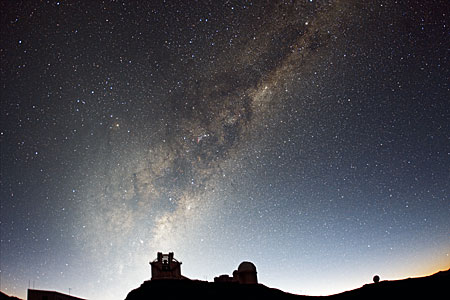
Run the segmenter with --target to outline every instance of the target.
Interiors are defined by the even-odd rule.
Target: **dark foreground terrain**
[[[391,281],[382,281],[378,283],[367,284],[360,288],[334,295],[320,297],[297,295],[286,293],[279,290],[270,288],[260,284],[256,285],[242,285],[235,283],[215,283],[203,281],[191,280],[168,280],[146,281],[138,288],[130,292],[125,300],[176,299],[277,299],[293,299],[316,298],[341,299],[448,299],[448,292],[450,285],[450,269],[425,277]],[[0,300],[21,300],[15,297],[10,297],[0,291]]]
[[[0,291],[0,300],[22,300],[16,297],[9,296],[6,294]]]
[[[172,299],[279,299],[323,298],[340,299],[367,299],[372,298],[385,299],[393,297],[400,299],[446,299],[450,285],[450,270],[446,270],[427,277],[415,278],[410,278],[402,280],[390,281],[382,281],[378,283],[368,284],[360,288],[334,295],[319,297],[296,295],[283,292],[279,290],[270,288],[260,284],[256,285],[242,285],[235,283],[216,283],[193,280],[166,280],[146,281],[138,288],[130,292],[125,300]]]

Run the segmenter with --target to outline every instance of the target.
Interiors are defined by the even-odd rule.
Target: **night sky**
[[[1,1],[1,195],[1,250],[0,261],[1,291],[26,298],[26,288],[54,290],[96,300],[124,299],[128,292],[150,278],[149,262],[156,258],[156,251],[173,252],[182,263],[182,274],[190,278],[212,281],[215,276],[231,273],[244,259],[256,264],[259,282],[288,292],[312,295],[326,295],[363,286],[377,273],[384,280],[427,275],[450,267],[450,6],[448,1],[319,1],[315,0],[279,1]]]

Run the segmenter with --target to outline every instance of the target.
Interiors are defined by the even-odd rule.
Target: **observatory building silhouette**
[[[161,252],[157,252],[157,257],[154,261],[150,262],[151,268],[151,281],[156,280],[179,279],[190,280],[181,274],[181,264],[183,264],[174,258],[174,252],[169,252],[168,254],[164,254]],[[229,282],[243,284],[258,284],[257,275],[257,271],[255,266],[252,262],[244,261],[238,266],[237,270],[233,271],[233,276],[226,275],[221,275],[214,278],[214,282]]]
[[[169,254],[164,254],[158,251],[157,255],[157,259],[150,263],[151,267],[151,280],[166,279],[187,279],[181,275],[181,262],[177,261],[174,257],[174,253],[170,252]]]
[[[214,278],[214,282],[234,282],[242,284],[256,284],[258,283],[257,278],[257,274],[256,267],[253,263],[245,261],[239,265],[237,270],[233,271],[233,276],[231,277],[228,275],[221,275],[217,277]]]
[[[87,300],[80,298],[76,297],[59,292],[55,291],[42,290],[28,289],[27,294],[27,299],[30,300]]]

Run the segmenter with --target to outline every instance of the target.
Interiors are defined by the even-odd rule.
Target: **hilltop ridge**
[[[240,284],[236,282],[210,282],[197,280],[181,279],[166,279],[145,281],[141,286],[129,292],[125,300],[172,299],[192,299],[260,299],[264,298],[293,300],[298,299],[315,298],[338,299],[358,299],[375,298],[384,299],[387,297],[393,297],[401,299],[417,298],[422,299],[441,299],[447,292],[448,286],[450,286],[450,269],[445,271],[441,271],[429,276],[388,281],[381,281],[377,283],[367,284],[359,288],[333,295],[325,296],[317,296],[297,295],[284,292],[280,290],[268,287],[262,284]],[[0,300],[22,300],[16,297],[7,295],[0,291]]]
[[[408,297],[420,297],[428,299],[433,299],[445,294],[450,283],[450,269],[448,270],[439,272],[431,276],[390,281],[381,281],[377,283],[366,284],[360,288],[329,296],[311,296],[290,294],[277,289],[271,288],[261,284],[241,284],[233,282],[209,282],[197,280],[190,280],[186,279],[180,280],[167,279],[161,280],[146,281],[138,288],[130,292],[127,296],[125,300],[138,300],[163,298],[210,299],[260,299],[267,297],[274,299],[293,299],[316,298],[345,299],[363,299],[369,297],[399,297],[403,298]]]

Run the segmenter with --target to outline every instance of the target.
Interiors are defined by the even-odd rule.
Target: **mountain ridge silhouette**
[[[129,292],[125,300],[172,299],[189,299],[193,297],[196,299],[257,299],[266,298],[288,300],[311,298],[348,299],[360,299],[373,298],[386,299],[383,297],[391,297],[431,299],[440,299],[444,297],[450,284],[450,269],[427,276],[410,278],[395,280],[387,280],[363,285],[362,287],[340,293],[327,296],[312,296],[291,294],[277,289],[268,287],[262,284],[241,284],[233,282],[228,283],[218,282],[211,282],[196,280],[150,280],[145,282],[139,287]],[[8,295],[0,291],[0,300],[21,300],[20,298]]]
[[[164,299],[170,299],[174,298],[181,299],[259,299],[263,298],[286,299],[322,298],[341,299],[360,299],[376,297],[406,297],[422,297],[428,299],[437,299],[446,293],[448,286],[450,286],[450,269],[445,271],[441,271],[429,276],[396,280],[388,280],[375,283],[366,284],[362,287],[340,293],[327,296],[317,296],[297,295],[289,293],[260,284],[241,284],[232,282],[226,283],[211,282],[196,280],[152,280],[146,281],[138,288],[129,292],[125,300]]]

